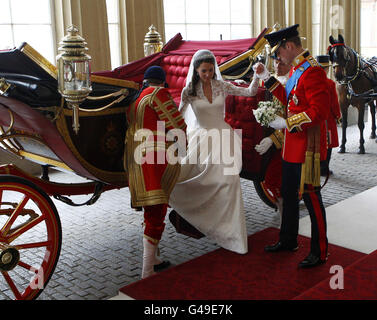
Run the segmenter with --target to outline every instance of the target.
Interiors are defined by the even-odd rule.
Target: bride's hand
[[[256,77],[264,81],[270,78],[270,73],[263,63],[257,62],[253,67],[254,72]]]

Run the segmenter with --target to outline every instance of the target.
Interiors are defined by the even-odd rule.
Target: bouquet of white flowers
[[[260,101],[258,104],[258,108],[254,110],[253,111],[256,121],[259,123],[263,126],[268,127],[271,121],[276,120],[275,119],[277,115],[282,115],[284,111],[284,109],[282,105],[274,103],[273,101]]]

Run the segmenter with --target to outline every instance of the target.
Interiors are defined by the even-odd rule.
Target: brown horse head
[[[334,74],[337,81],[344,80],[347,75],[347,70],[353,57],[352,53],[349,50],[345,43],[343,36],[339,35],[336,41],[333,36],[329,36],[330,45],[328,49],[328,53],[334,69]]]

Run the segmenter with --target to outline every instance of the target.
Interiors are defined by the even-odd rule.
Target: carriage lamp
[[[161,51],[163,46],[163,44],[162,39],[160,35],[157,31],[154,25],[149,26],[149,30],[146,34],[144,40],[144,55],[147,56]]]
[[[72,25],[67,30],[68,33],[59,44],[58,50],[60,53],[56,58],[57,62],[58,76],[58,90],[64,99],[67,101],[68,107],[72,109],[73,117],[72,124],[74,132],[78,135],[79,127],[79,106],[88,96],[92,90],[90,78],[90,63],[91,57],[85,53],[89,50],[87,49],[85,39],[80,36],[77,28]]]

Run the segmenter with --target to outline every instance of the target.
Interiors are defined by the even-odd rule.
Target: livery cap
[[[157,79],[163,81],[165,81],[166,77],[165,72],[162,67],[158,66],[152,66],[148,68],[147,69],[144,74],[144,79]]]
[[[268,41],[271,47],[271,54],[275,55],[274,54],[279,47],[283,44],[283,42],[291,38],[299,36],[299,33],[297,29],[299,27],[299,23],[294,25],[286,28],[284,28],[275,32],[270,33],[264,36]]]
[[[316,59],[318,62],[323,68],[331,66],[330,65],[330,56],[328,55],[318,55],[316,58]]]

